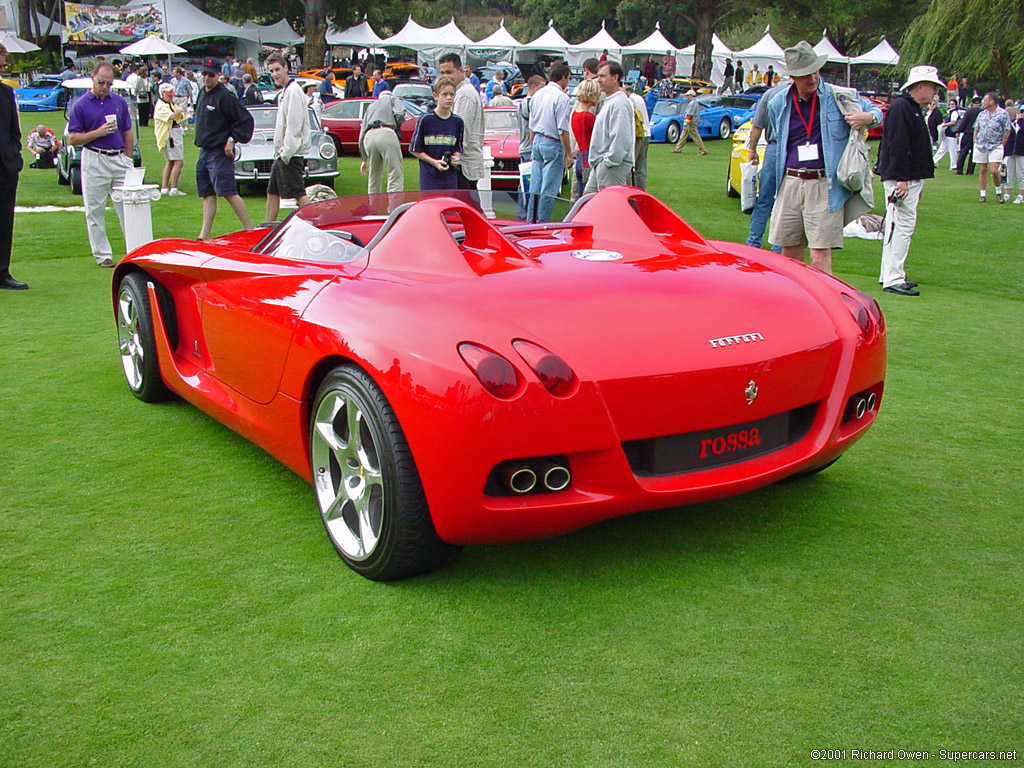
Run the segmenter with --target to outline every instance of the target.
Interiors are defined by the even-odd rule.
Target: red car
[[[369,105],[375,101],[372,97],[334,101],[325,107],[322,118],[322,125],[334,138],[339,152],[358,152],[358,140],[364,114]],[[406,114],[401,130],[401,143],[403,151],[408,151],[417,119],[424,110],[414,105],[404,102],[406,109]]]
[[[490,147],[493,163],[491,179],[493,189],[518,189],[520,175],[519,170],[520,155],[519,146],[520,135],[515,107],[484,107],[484,124],[485,128],[484,145]]]
[[[826,468],[867,431],[878,413],[886,369],[885,325],[876,301],[832,277],[769,251],[705,239],[656,198],[631,187],[611,187],[579,201],[562,223],[526,224],[487,218],[470,198],[411,193],[330,200],[301,207],[281,224],[204,241],[165,239],[138,248],[116,267],[112,302],[128,388],[142,401],[155,401],[176,393],[262,447],[312,484],[327,534],[345,563],[367,578],[383,581],[435,569],[455,560],[461,546],[554,536],[613,516],[730,496]]]
[[[880,97],[870,96],[869,100],[880,107],[882,113],[883,121],[881,124],[868,130],[868,138],[876,138],[881,139],[883,135],[884,120],[887,115],[889,105],[889,101]]]

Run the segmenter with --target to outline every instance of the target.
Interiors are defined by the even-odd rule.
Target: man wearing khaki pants
[[[685,95],[690,98],[684,118],[684,124],[682,132],[672,152],[677,154],[681,153],[682,149],[686,142],[688,137],[692,137],[697,145],[699,150],[698,155],[706,155],[707,153],[702,139],[699,134],[697,126],[698,124],[700,107],[696,98],[696,94],[695,90],[691,89]]]
[[[382,91],[376,101],[369,106],[364,115],[358,144],[362,159],[361,172],[368,175],[368,194],[376,194],[384,192],[383,176],[387,172],[387,193],[400,192],[404,187],[403,158],[398,133],[405,117],[405,110],[401,101],[390,91]]]

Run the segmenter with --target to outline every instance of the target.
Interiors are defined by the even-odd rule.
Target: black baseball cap
[[[200,67],[200,71],[205,73],[208,72],[212,74],[220,74],[221,70],[221,65],[219,61],[211,56],[205,59]]]

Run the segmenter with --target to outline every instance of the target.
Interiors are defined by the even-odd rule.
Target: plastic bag
[[[741,212],[748,213],[753,210],[757,198],[760,164],[746,163],[740,163],[741,181],[740,195],[741,201]]]

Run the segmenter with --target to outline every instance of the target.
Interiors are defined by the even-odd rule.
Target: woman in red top
[[[588,155],[591,139],[596,118],[596,108],[600,93],[600,89],[596,80],[585,80],[580,83],[577,92],[577,102],[571,118],[571,127],[578,149],[574,171],[577,183],[576,188],[578,192],[574,200],[580,195],[585,187],[590,175],[590,166],[588,160]]]

